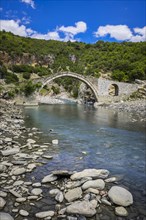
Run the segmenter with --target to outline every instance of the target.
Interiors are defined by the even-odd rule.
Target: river
[[[53,159],[43,166],[36,168],[34,174],[38,180],[53,170],[61,169],[76,170],[78,171],[87,168],[104,168],[109,170],[112,176],[116,175],[119,176],[119,182],[130,190],[134,197],[134,207],[138,208],[140,212],[144,212],[145,198],[146,193],[145,190],[145,155],[146,139],[144,122],[134,120],[131,114],[123,112],[118,112],[102,108],[95,109],[91,106],[84,106],[72,104],[73,105],[42,105],[38,107],[24,109],[25,119],[25,125],[28,127],[38,127],[42,133],[37,137],[40,143],[50,143],[54,139],[59,139],[59,145],[50,145],[47,154],[52,155]]]

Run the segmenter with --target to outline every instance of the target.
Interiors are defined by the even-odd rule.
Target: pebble
[[[25,217],[29,215],[29,214],[26,210],[22,210],[22,208],[19,212],[20,215]]]
[[[45,212],[40,212],[35,214],[36,217],[42,219],[43,218],[55,216],[53,215],[55,214],[54,211],[43,211]]]
[[[42,193],[42,189],[38,188],[34,188],[33,190],[32,188],[31,194],[32,194],[36,196],[40,195]]]
[[[1,196],[0,198],[0,209],[1,209],[5,206],[6,202]]]
[[[128,214],[127,210],[123,207],[122,206],[120,207],[116,207],[115,210],[115,214],[119,216],[125,217],[129,215]]]

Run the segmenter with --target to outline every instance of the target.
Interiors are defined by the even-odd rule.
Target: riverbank
[[[19,220],[26,219],[30,220],[43,219],[65,219],[74,220],[89,219],[96,220],[111,219],[115,220],[120,219],[139,219],[139,217],[143,218],[144,214],[135,209],[133,205],[133,197],[129,190],[126,190],[124,186],[116,188],[117,184],[120,185],[119,180],[116,176],[112,176],[107,169],[98,169],[82,170],[81,172],[69,171],[60,171],[61,167],[60,165],[58,170],[49,173],[46,171],[39,180],[35,177],[33,172],[37,169],[39,173],[39,167],[43,166],[48,163],[49,160],[54,160],[53,156],[47,153],[52,145],[55,149],[58,145],[58,139],[48,143],[42,142],[38,139],[38,135],[42,132],[37,128],[26,128],[24,125],[24,120],[21,109],[8,102],[1,101],[1,108],[0,112],[1,120],[1,131],[0,144],[2,160],[0,167],[2,181],[1,182],[0,202],[1,206],[1,219],[6,218],[10,220],[14,219]],[[113,194],[117,194],[118,201],[114,199]],[[127,204],[127,197],[129,202]]]
[[[140,118],[140,120],[146,121],[146,99],[140,99],[138,100],[124,101],[112,103],[111,104],[101,103],[97,103],[95,107],[98,108],[100,107],[103,108],[114,110],[121,112],[128,112],[136,115],[138,115],[136,116]]]

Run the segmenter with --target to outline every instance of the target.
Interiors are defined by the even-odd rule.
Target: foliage
[[[56,94],[56,95],[60,93],[60,88],[53,85],[51,88],[52,89],[54,94]]]
[[[24,86],[23,91],[25,95],[25,96],[29,96],[32,95],[36,88],[36,86],[31,82],[33,81],[28,81],[28,83]]]
[[[80,42],[63,42],[52,40],[42,40],[22,37],[13,35],[14,34],[2,31],[0,37],[0,51],[8,54],[9,58],[15,65],[9,66],[8,65],[7,61],[3,60],[3,55],[0,54],[2,60],[13,72],[20,73],[37,73],[40,77],[44,76],[61,71],[70,71],[85,75],[91,75],[98,78],[101,72],[104,73],[111,72],[112,79],[120,81],[128,82],[132,82],[137,78],[142,80],[146,79],[146,64],[145,60],[146,54],[146,42],[139,42],[135,43],[131,42],[121,42],[123,43],[98,41],[93,44],[87,44]],[[27,61],[24,65],[24,57],[27,57]],[[63,81],[69,89],[67,81]],[[74,81],[70,81],[71,85],[73,86]],[[19,65],[17,64],[16,60],[19,60]],[[49,57],[52,57],[51,63]],[[33,60],[36,59],[33,64]],[[35,67],[34,63],[37,64]],[[23,60],[22,64],[20,62]]]

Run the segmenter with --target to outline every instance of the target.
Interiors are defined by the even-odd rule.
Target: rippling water
[[[39,128],[43,132],[39,137],[39,143],[51,142],[54,138],[59,140],[59,145],[49,146],[47,154],[52,155],[53,159],[43,166],[38,168],[33,172],[37,174],[38,179],[52,171],[58,169],[81,170],[87,168],[104,168],[109,170],[112,175],[119,175],[123,177],[120,183],[128,187],[135,197],[135,203],[139,206],[144,207],[145,199],[145,194],[144,190],[145,184],[145,149],[146,145],[145,126],[143,122],[139,121],[134,121],[132,117],[129,113],[116,112],[101,108],[97,110],[91,107],[87,107],[78,105],[43,105],[36,108],[25,108],[24,112],[26,117],[26,126]],[[53,132],[49,131],[53,128]]]

